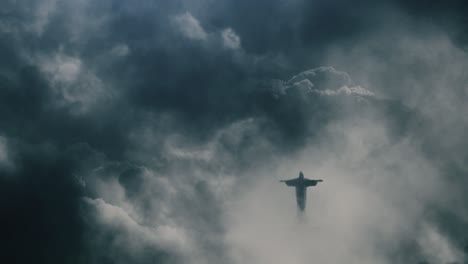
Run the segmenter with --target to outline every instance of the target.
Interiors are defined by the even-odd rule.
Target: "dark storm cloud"
[[[2,244],[2,259],[16,261],[20,263],[37,262],[41,263],[54,262],[74,262],[79,255],[75,252],[81,248],[80,243],[82,235],[81,223],[79,219],[77,197],[80,193],[72,178],[67,176],[72,172],[74,163],[60,150],[49,144],[28,145],[18,140],[9,140],[9,147],[16,152],[11,161],[15,164],[13,169],[6,172],[2,170],[1,185],[1,206],[4,217],[2,217],[1,224],[4,236]]]
[[[461,2],[451,1],[438,4],[416,1],[198,1],[74,1],[52,0],[18,2],[6,0],[0,9],[0,167],[2,223],[5,237],[2,247],[5,256],[17,263],[153,263],[217,263],[229,261],[230,250],[223,239],[226,232],[224,189],[236,189],[235,180],[255,181],[249,174],[261,164],[273,162],[277,156],[295,155],[305,143],[316,142],[330,121],[355,116],[387,120],[388,130],[394,132],[394,143],[411,133],[426,135],[425,131],[414,129],[420,114],[399,101],[374,98],[374,90],[354,82],[349,75],[331,68],[319,68],[291,78],[306,69],[314,68],[329,60],[330,48],[360,46],[374,32],[389,30],[397,24],[393,16],[402,13],[411,28],[425,24],[445,30],[461,47],[466,36],[466,26],[463,19],[466,8]],[[450,209],[438,204],[432,219],[446,235],[461,240],[461,235],[455,232],[466,224]],[[435,153],[444,147],[450,151],[456,143],[464,145],[464,140],[441,146],[435,145],[426,152]],[[466,172],[461,165],[450,160],[445,163],[456,174]],[[434,133],[421,140],[425,143],[438,140],[439,134]],[[399,72],[386,75],[389,80],[398,78]],[[386,58],[385,49],[374,56]],[[430,154],[442,159],[444,155]]]
[[[467,1],[454,0],[446,1],[441,2],[435,1],[430,2],[418,1],[395,1],[400,8],[401,8],[411,16],[424,20],[426,22],[435,24],[443,28],[456,42],[465,47],[467,44],[467,36],[468,31],[465,14],[468,9]]]

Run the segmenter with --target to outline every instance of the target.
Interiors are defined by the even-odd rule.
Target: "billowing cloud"
[[[286,82],[275,82],[275,90],[283,94],[288,92],[288,89],[297,90],[304,94],[313,93],[328,96],[338,95],[357,96],[374,96],[374,93],[360,86],[355,86],[349,75],[347,73],[335,70],[333,67],[321,67],[308,70],[296,75]]]
[[[450,240],[435,227],[428,224],[423,223],[421,227],[421,234],[419,237],[419,242],[424,254],[431,262],[438,263],[462,263],[465,261],[466,257],[459,248],[455,247]]]
[[[464,257],[459,246],[443,239],[443,232],[420,228],[426,211],[440,201],[436,197],[443,194],[448,187],[437,169],[406,139],[394,141],[383,124],[378,120],[365,117],[347,121],[338,120],[325,127],[319,143],[312,142],[304,147],[303,151],[272,164],[267,168],[254,172],[258,181],[243,190],[230,209],[232,213],[228,221],[228,240],[233,249],[232,253],[236,263],[250,262],[261,263],[279,263],[287,261],[291,263],[302,263],[306,260],[312,259],[325,263],[357,262],[362,263],[387,263],[404,262],[406,257],[444,263],[454,262],[463,263]],[[305,214],[299,216],[295,204],[294,190],[276,182],[277,178],[284,179],[296,177],[299,168],[306,173],[306,177],[325,180],[308,192],[308,207]],[[262,240],[254,239],[260,235]]]
[[[190,39],[199,40],[204,40],[207,38],[207,34],[203,28],[198,20],[189,13],[187,12],[182,14],[181,14],[174,17],[173,20],[176,26],[182,35]]]
[[[104,256],[115,263],[124,263],[122,257],[128,254],[127,258],[142,261],[148,260],[148,254],[156,257],[159,251],[163,251],[174,252],[182,255],[187,254],[191,251],[189,238],[180,227],[175,227],[167,225],[160,225],[155,227],[145,226],[137,222],[122,208],[107,203],[100,198],[96,199],[83,198],[83,207],[87,212],[86,221],[101,228],[97,234],[91,234],[95,244],[99,243],[99,240],[103,240],[107,243],[111,252],[106,252]],[[116,232],[116,235],[112,237],[110,241],[106,241],[105,235]],[[97,251],[91,260],[98,260],[102,252]]]
[[[241,45],[241,41],[239,36],[230,28],[226,28],[228,29],[223,30],[221,34],[222,34],[223,43],[226,48],[231,49],[239,49]]]
[[[15,263],[344,263],[464,263],[467,256],[467,172],[467,68],[465,5],[457,2],[422,5],[416,1],[265,1],[228,0],[216,1],[105,1],[6,0],[0,9],[0,208],[7,217],[2,217],[3,253]],[[297,216],[293,191],[276,180],[295,176],[301,169],[309,178],[324,178],[324,182],[310,191],[306,215]]]
[[[50,57],[45,57],[38,60],[39,67],[43,71],[47,78],[54,94],[59,99],[57,101],[59,106],[71,107],[72,111],[78,114],[88,112],[94,106],[107,97],[112,96],[105,89],[104,83],[93,73],[91,69],[87,68],[79,58],[65,55],[61,52],[59,52]]]

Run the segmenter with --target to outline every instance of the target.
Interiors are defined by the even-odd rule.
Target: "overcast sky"
[[[0,3],[0,197],[1,259],[10,259],[4,263],[196,263],[362,263],[468,263],[468,137],[468,7],[463,1],[335,0],[196,0],[99,0],[5,0]],[[277,181],[296,177],[301,170],[307,178],[325,180],[308,191],[307,210],[298,214],[293,190]]]

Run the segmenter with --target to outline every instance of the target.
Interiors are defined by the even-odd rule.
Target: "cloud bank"
[[[16,263],[340,263],[463,263],[467,262],[466,158],[467,97],[465,4],[461,1],[438,3],[411,1],[197,1],[88,1],[46,0],[21,2],[6,0],[0,9],[0,202],[4,216],[0,222],[3,232],[2,257]],[[306,215],[297,215],[293,191],[280,184],[276,180],[295,177],[301,169],[309,178],[324,178],[324,183],[310,190]]]

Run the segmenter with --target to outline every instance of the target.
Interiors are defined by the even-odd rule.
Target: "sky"
[[[0,3],[0,226],[2,235],[0,257],[10,263],[71,263],[76,264],[165,263],[257,263],[337,263],[384,264],[388,263],[443,264],[468,263],[468,137],[468,34],[467,5],[464,1],[336,0],[197,0],[98,0],[5,0]],[[307,178],[325,180],[309,190],[305,213],[297,211],[294,190],[277,181],[297,177],[302,170]]]

